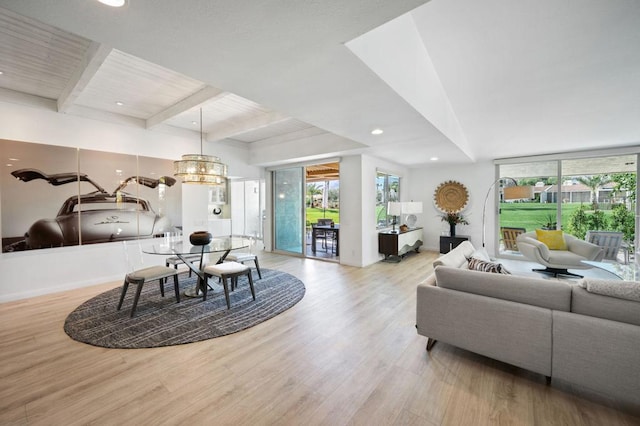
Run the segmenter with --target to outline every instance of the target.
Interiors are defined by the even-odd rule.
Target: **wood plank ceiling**
[[[339,162],[334,162],[332,163],[327,163],[315,165],[306,166],[306,178],[307,182],[321,182],[335,180],[339,179]]]
[[[200,107],[203,111],[203,129],[207,141],[229,139],[249,143],[310,129],[312,126],[249,100],[152,63],[4,9],[0,9],[0,88],[5,89],[0,95],[24,94],[56,101],[59,112],[70,112],[81,115],[83,111],[95,110],[116,116],[126,116],[141,120],[148,129],[161,124],[199,131]]]

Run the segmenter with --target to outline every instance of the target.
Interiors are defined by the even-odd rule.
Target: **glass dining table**
[[[159,241],[142,249],[143,252],[148,254],[168,256],[177,256],[198,278],[198,282],[195,288],[186,290],[184,296],[191,297],[201,297],[205,280],[204,269],[206,265],[204,261],[204,254],[210,254],[219,253],[220,255],[215,264],[222,263],[230,252],[234,250],[249,247],[251,241],[246,238],[229,236],[221,237],[214,237],[208,245],[191,245],[188,236],[177,238],[166,238]],[[195,253],[200,255],[199,267],[196,267],[192,260],[186,258],[187,256],[192,257]]]

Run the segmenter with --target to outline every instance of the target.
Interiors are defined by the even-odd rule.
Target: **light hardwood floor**
[[[307,291],[303,300],[285,313],[243,332],[198,343],[157,349],[119,350],[94,347],[71,340],[63,331],[65,316],[83,301],[110,288],[121,286],[118,282],[0,305],[0,424],[114,424],[121,424],[338,425],[348,424],[385,425],[482,425],[486,424],[539,425],[639,425],[640,418],[612,402],[556,382],[547,387],[544,377],[439,342],[429,354],[425,351],[426,338],[417,335],[415,328],[415,286],[432,270],[431,263],[437,254],[429,251],[409,256],[399,264],[381,262],[366,268],[348,267],[329,262],[301,259],[260,252],[261,267],[288,271],[305,282]]]

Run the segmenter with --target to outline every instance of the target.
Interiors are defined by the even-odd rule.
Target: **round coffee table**
[[[581,261],[583,263],[594,267],[607,272],[613,275],[617,278],[621,280],[630,281],[640,281],[640,270],[636,264],[634,263],[624,265],[624,264],[609,262]]]

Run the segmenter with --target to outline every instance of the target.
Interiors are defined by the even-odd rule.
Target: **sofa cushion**
[[[640,303],[635,301],[627,300],[591,293],[579,286],[573,286],[572,293],[571,312],[606,319],[632,324],[640,326]]]
[[[496,263],[472,257],[469,261],[468,265],[468,269],[478,271],[484,272],[506,274],[511,274],[501,263]]]
[[[444,266],[439,266],[435,269],[436,285],[439,287],[517,302],[555,310],[569,311],[571,306],[571,286],[564,282],[511,275],[493,274],[465,269],[461,269]]]
[[[564,235],[562,230],[548,230],[536,229],[536,236],[538,240],[543,243],[551,250],[567,250],[567,245],[565,240]]]
[[[467,268],[468,259],[474,253],[475,249],[472,244],[468,241],[463,241],[462,243],[448,253],[440,257],[433,262],[433,267],[440,266],[449,266],[458,268],[462,267]]]
[[[491,261],[491,259],[486,249],[484,248],[477,248],[472,254],[468,260],[470,260],[470,258],[474,258],[489,262]]]
[[[584,278],[578,284],[589,292],[622,299],[640,302],[640,282],[615,280],[608,280],[588,278]]]

